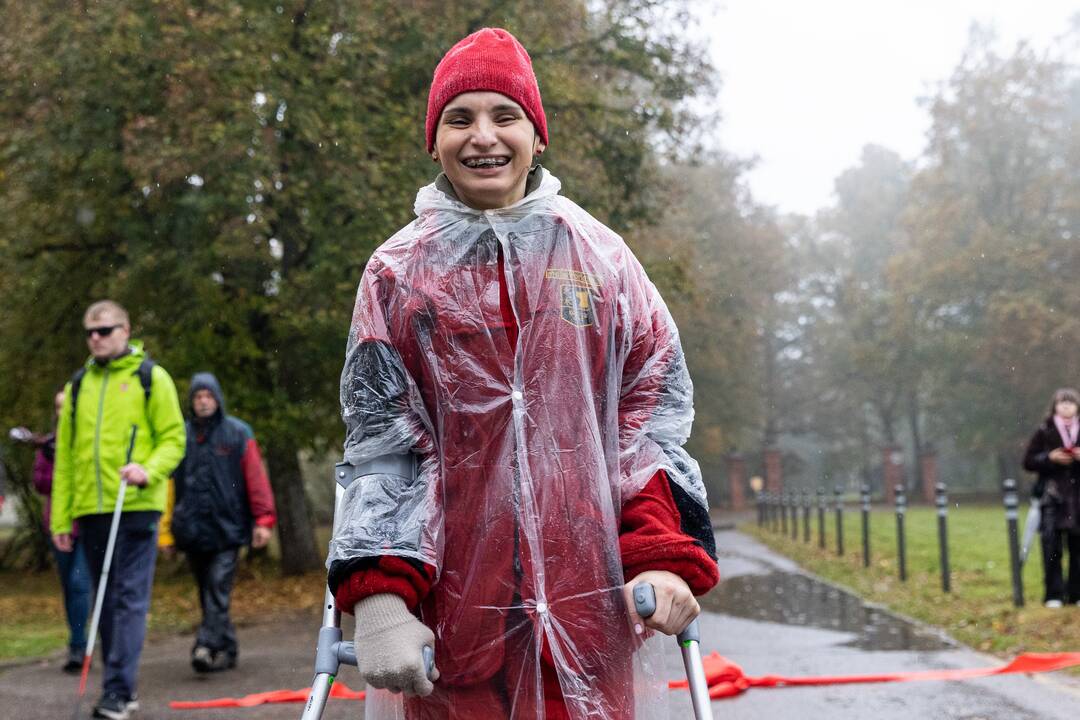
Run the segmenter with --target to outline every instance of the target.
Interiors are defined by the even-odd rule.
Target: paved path
[[[703,602],[708,611],[702,615],[703,651],[717,651],[740,664],[748,674],[831,675],[989,665],[998,661],[956,645],[943,636],[864,605],[858,599],[801,573],[794,564],[740,533],[722,530],[717,535],[723,584]],[[738,698],[712,703],[716,720],[864,720],[939,720],[1076,720],[1080,694],[1069,678],[1013,676],[956,683],[906,683],[808,688],[752,689]],[[237,696],[279,688],[302,688],[310,679],[313,644],[319,618],[305,615],[240,629],[241,669],[205,677],[194,674],[187,663],[190,638],[159,638],[146,646],[140,676],[143,709],[134,716],[143,720],[298,719],[301,705],[265,706],[249,709],[178,711],[167,709],[167,700]],[[59,673],[57,659],[0,670],[0,717],[24,720],[65,720],[71,716],[78,678]],[[361,703],[332,700],[324,719],[360,718]],[[685,693],[672,693],[671,718],[687,718],[691,715]],[[680,676],[681,666],[673,641],[662,642],[668,651],[666,677]],[[82,716],[86,718],[100,686],[98,674],[93,673]],[[344,670],[342,680],[356,690],[360,684],[353,669]]]
[[[703,651],[717,651],[739,664],[748,675],[837,675],[987,666],[1001,661],[973,651],[932,630],[915,625],[863,604],[859,599],[801,573],[793,563],[739,532],[721,531],[717,535],[723,584],[703,604],[712,611],[702,618]],[[884,720],[1076,720],[1080,697],[1075,679],[1060,674],[1049,676],[1007,676],[960,682],[919,682],[750,690],[737,698],[712,703],[717,720],[760,720],[786,718],[805,720],[836,720],[840,718]]]
[[[239,629],[240,667],[230,672],[197,676],[188,663],[191,638],[160,639],[145,646],[140,672],[140,710],[132,715],[139,720],[279,720],[299,718],[302,708],[299,704],[220,710],[172,710],[167,707],[168,700],[194,700],[245,695],[275,689],[300,689],[311,680],[314,643],[320,621],[319,616],[303,615],[267,624]],[[72,715],[79,678],[58,671],[59,660],[8,669],[0,674],[0,718],[15,720],[68,720]],[[332,701],[323,716],[325,720],[359,719],[360,702]],[[89,718],[92,706],[100,694],[100,673],[92,670],[81,718]],[[346,669],[343,680],[351,689],[360,689],[359,677],[353,669]]]

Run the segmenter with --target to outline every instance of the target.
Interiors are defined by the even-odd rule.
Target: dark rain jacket
[[[192,378],[189,402],[199,390],[208,389],[218,401],[218,411],[205,422],[193,416],[187,423],[187,444],[185,457],[174,474],[175,488],[175,503],[172,520],[172,531],[177,547],[187,552],[213,553],[247,544],[250,540],[253,524],[273,526],[276,520],[273,498],[256,441],[250,427],[242,421],[226,414],[224,397],[219,383],[211,373],[198,373]]]
[[[1038,485],[1043,487],[1041,502],[1043,529],[1071,530],[1080,531],[1080,459],[1069,465],[1061,465],[1050,460],[1049,455],[1052,450],[1066,447],[1066,442],[1061,436],[1051,415],[1033,434],[1024,456],[1023,465],[1025,469],[1038,474]]]

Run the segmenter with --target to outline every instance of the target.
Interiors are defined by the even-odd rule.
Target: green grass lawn
[[[1041,551],[1035,547],[1022,573],[1026,606],[1017,610],[1012,603],[1011,576],[1004,510],[999,506],[951,506],[949,513],[949,546],[953,589],[948,595],[941,590],[936,511],[932,508],[909,508],[906,520],[908,581],[901,583],[898,577],[895,512],[882,509],[871,512],[871,566],[863,568],[860,512],[849,504],[844,521],[845,557],[836,556],[834,513],[827,513],[827,550],[818,549],[817,510],[813,510],[811,543],[804,544],[801,512],[798,541],[750,523],[740,528],[817,575],[849,588],[864,598],[944,629],[959,640],[981,650],[1009,656],[1024,651],[1070,651],[1080,649],[1080,606],[1048,611],[1042,605]],[[1026,509],[1021,507],[1021,526]]]

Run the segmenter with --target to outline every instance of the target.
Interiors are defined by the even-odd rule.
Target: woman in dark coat
[[[1060,607],[1066,602],[1080,604],[1080,448],[1076,448],[1080,426],[1080,393],[1070,388],[1063,388],[1054,392],[1049,415],[1030,440],[1023,462],[1024,469],[1039,474],[1032,495],[1041,499],[1042,510],[1040,528],[1044,568],[1045,595],[1044,602],[1047,607]],[[1062,573],[1062,550],[1066,541],[1069,554],[1069,572],[1067,586]]]

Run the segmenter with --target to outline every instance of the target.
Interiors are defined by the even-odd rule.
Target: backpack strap
[[[146,402],[148,403],[150,399],[152,386],[152,372],[156,364],[150,357],[145,357],[141,362],[138,368],[137,372],[143,389]]]
[[[71,430],[69,434],[69,445],[74,446],[77,412],[77,403],[79,391],[82,380],[86,373],[86,367],[84,366],[77,369],[73,374],[70,381],[71,387],[70,409],[71,417]]]
[[[151,395],[152,385],[152,373],[156,363],[149,356],[145,356],[138,367],[137,372],[141,384],[144,391],[144,409],[152,437],[155,433],[149,411],[149,403]]]

